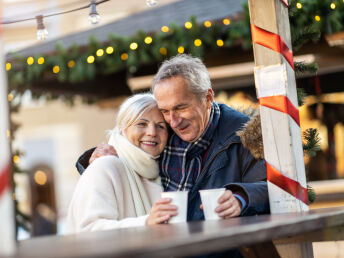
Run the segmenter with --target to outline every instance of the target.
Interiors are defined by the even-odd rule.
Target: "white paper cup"
[[[221,188],[217,189],[202,190],[198,191],[200,192],[201,199],[203,206],[203,210],[205,217],[206,220],[217,220],[221,219],[215,211],[215,210],[218,205],[218,200],[221,195],[225,192],[225,188]]]
[[[174,216],[169,219],[169,223],[173,223],[186,222],[187,214],[187,208],[188,192],[186,191],[175,191],[171,192],[162,192],[161,195],[162,198],[170,198],[172,199],[171,204],[176,205],[178,208],[178,215],[176,216]]]

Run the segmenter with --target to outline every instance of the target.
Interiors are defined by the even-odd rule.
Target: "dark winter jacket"
[[[201,203],[200,196],[198,191],[202,189],[220,188],[225,186],[227,189],[244,194],[248,202],[246,208],[242,211],[241,216],[268,213],[269,213],[269,208],[268,193],[266,179],[266,172],[265,161],[261,159],[256,159],[252,156],[251,151],[242,146],[240,138],[237,133],[245,124],[250,119],[246,116],[222,104],[219,104],[221,113],[219,123],[213,137],[211,146],[207,155],[207,159],[199,177],[189,193],[188,208],[188,220],[200,220],[204,219],[203,211],[199,208]]]

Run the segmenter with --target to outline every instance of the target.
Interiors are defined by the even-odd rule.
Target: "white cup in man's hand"
[[[204,215],[206,220],[217,220],[221,219],[215,211],[216,207],[220,204],[218,204],[218,200],[220,196],[224,194],[225,190],[225,188],[220,188],[218,189],[200,190],[201,201],[202,201]]]
[[[172,200],[170,204],[176,205],[178,208],[178,215],[176,216],[174,216],[169,219],[169,223],[173,223],[186,222],[187,214],[187,208],[188,192],[186,191],[175,191],[171,192],[162,192],[161,195],[162,198],[169,198]]]

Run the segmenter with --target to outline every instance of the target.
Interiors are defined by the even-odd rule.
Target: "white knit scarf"
[[[128,141],[128,139],[120,134],[114,130],[112,131],[110,136],[109,143],[111,145],[115,148],[118,154],[119,158],[123,163],[126,170],[129,181],[129,186],[131,190],[137,217],[148,214],[150,210],[152,205],[144,188],[140,177],[146,178],[157,183],[161,185],[161,181],[160,181],[158,164],[151,155],[145,152]]]

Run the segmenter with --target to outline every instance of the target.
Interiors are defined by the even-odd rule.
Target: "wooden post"
[[[308,199],[303,154],[301,134],[300,130],[296,86],[289,24],[287,0],[249,0],[249,5],[255,65],[255,78],[257,94],[260,104],[260,110],[264,150],[264,154],[267,165],[268,186],[271,214],[308,211]],[[282,257],[313,257],[312,246],[308,244],[293,245],[294,248],[278,249]]]

